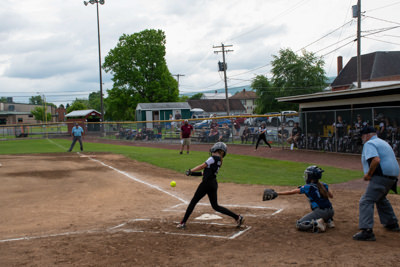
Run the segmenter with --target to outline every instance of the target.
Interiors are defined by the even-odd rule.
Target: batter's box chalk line
[[[227,239],[231,240],[236,238],[242,235],[248,231],[253,227],[249,226],[242,226],[242,228],[237,228],[235,224],[231,224],[210,222],[196,222],[196,221],[189,223],[192,224],[210,225],[217,226],[228,227],[232,227],[232,232],[228,233],[225,235],[207,234],[190,232],[190,230],[177,230],[176,232],[166,231],[161,231],[149,230],[142,228],[125,228],[128,224],[138,222],[152,222],[150,221],[156,222],[152,219],[132,219],[125,223],[109,228],[106,232],[112,233],[116,233],[120,232],[127,233],[148,233],[152,234],[173,235],[183,236],[198,237],[210,238],[223,239]],[[167,221],[161,220],[157,223],[164,223]],[[178,224],[180,222],[174,222],[174,224]]]
[[[283,209],[281,208],[270,207],[262,206],[254,206],[244,205],[220,204],[225,207],[240,208],[244,209],[255,210],[261,212],[269,211],[270,213],[263,215],[259,215],[251,213],[248,213],[242,214],[249,217],[273,216],[283,211]],[[180,203],[178,204],[173,206],[165,209],[161,211],[168,212],[177,212],[181,213],[186,211],[186,208],[187,204],[185,203]],[[198,203],[197,206],[210,206],[210,204],[206,203]]]

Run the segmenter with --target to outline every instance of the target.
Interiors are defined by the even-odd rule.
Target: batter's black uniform
[[[225,208],[218,205],[217,195],[218,185],[216,178],[216,176],[222,164],[221,158],[218,156],[212,156],[206,160],[207,167],[203,170],[203,176],[202,181],[199,185],[191,201],[188,206],[185,214],[183,220],[180,222],[185,224],[188,219],[193,211],[197,203],[207,194],[213,209],[219,212],[229,216],[237,220],[240,216]]]
[[[270,149],[271,147],[271,146],[268,142],[266,138],[267,132],[266,128],[260,128],[259,133],[258,140],[257,140],[255,149],[257,150],[259,144],[262,139],[265,143],[265,144],[269,146]]]

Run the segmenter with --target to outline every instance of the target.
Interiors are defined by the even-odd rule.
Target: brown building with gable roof
[[[238,92],[229,99],[236,99],[240,100],[242,104],[246,110],[245,114],[253,114],[256,106],[255,102],[258,97],[254,91],[246,91],[244,88],[242,91]]]

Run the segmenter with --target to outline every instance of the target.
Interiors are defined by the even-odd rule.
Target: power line
[[[363,38],[371,39],[372,40],[381,42],[395,45],[400,45],[400,43],[397,43],[386,41],[381,40],[372,38],[370,37],[365,37]]]
[[[364,12],[369,12],[374,11],[388,7],[400,4],[400,2],[398,2],[384,6],[372,9],[366,11]]]

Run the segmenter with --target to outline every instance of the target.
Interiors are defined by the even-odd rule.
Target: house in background
[[[226,116],[227,114],[227,106],[226,99],[201,99],[199,100],[188,100],[188,103],[192,109],[198,108],[204,110],[204,114],[208,115],[212,115],[215,114],[218,116]],[[246,113],[246,110],[242,103],[239,99],[229,99],[230,113],[230,115],[241,115]]]
[[[7,102],[0,102],[0,124],[34,124],[42,121],[37,121],[31,113],[36,107],[44,107],[40,105],[25,104],[21,103],[14,103],[11,97],[9,97]],[[54,107],[50,106],[46,106],[46,113],[51,113],[52,117],[51,121],[47,122],[56,122],[56,112]]]
[[[258,97],[254,91],[246,91],[246,89],[244,89],[240,92],[238,92],[229,99],[236,99],[240,100],[243,106],[245,107],[246,111],[245,113],[248,114],[253,114],[256,106],[255,102]]]
[[[377,52],[361,55],[361,75],[362,89],[366,83],[370,83],[369,88],[375,85],[380,86],[394,84],[400,82],[400,51],[387,51],[385,52],[379,51]],[[333,91],[357,88],[356,80],[357,82],[357,57],[352,57],[342,70],[342,66],[341,56],[338,59],[338,75],[331,85],[332,92]],[[369,82],[380,82],[374,84]]]

